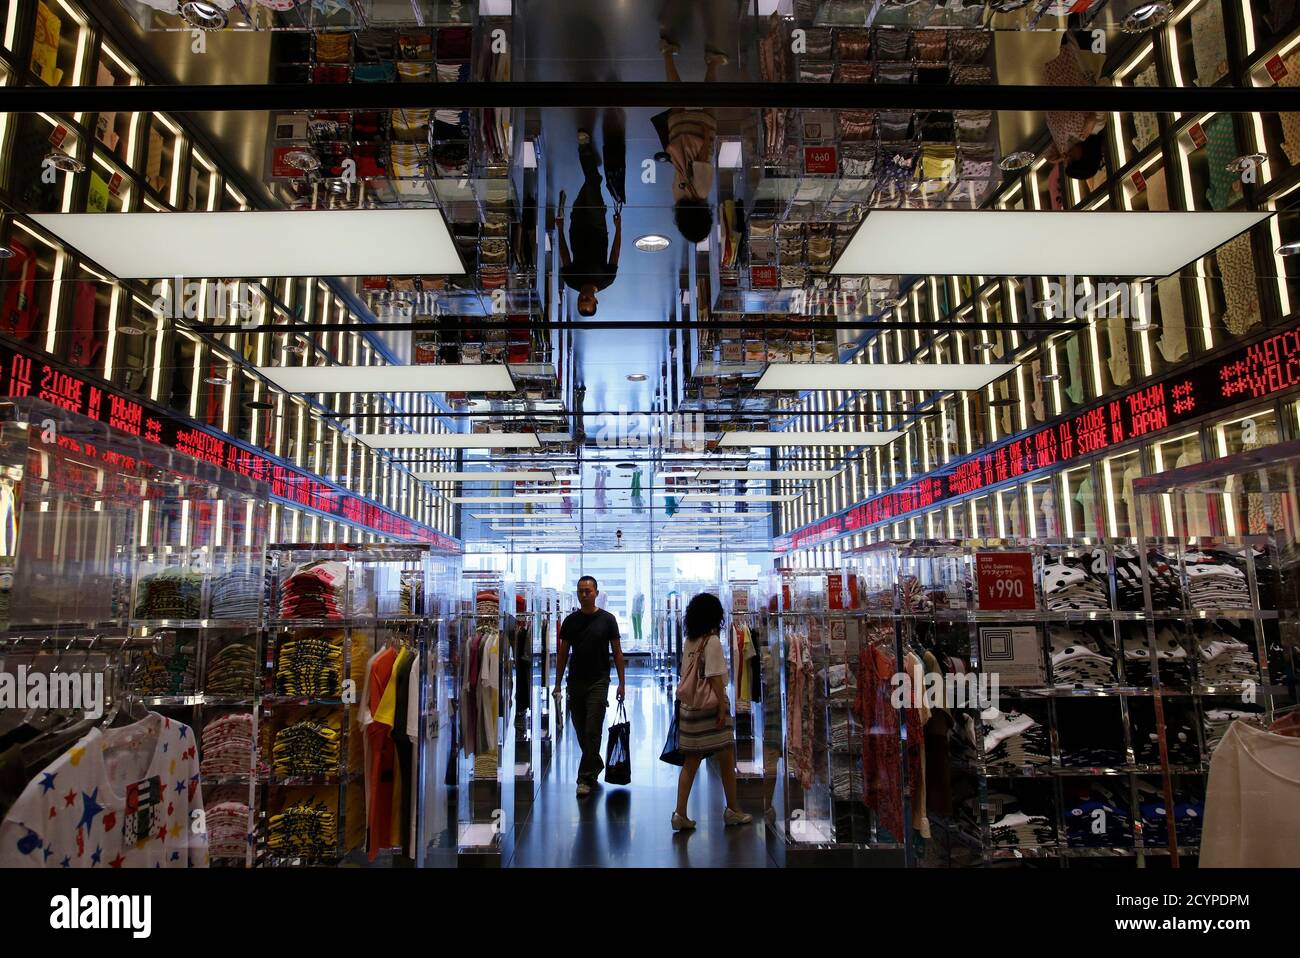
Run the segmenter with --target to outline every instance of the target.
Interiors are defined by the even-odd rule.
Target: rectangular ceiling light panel
[[[502,504],[559,501],[566,497],[560,494],[526,494],[515,496],[454,496],[448,497],[448,501],[460,504]]]
[[[256,372],[284,391],[295,394],[318,393],[408,393],[462,391],[469,392],[514,392],[516,387],[508,367],[502,364],[456,365],[433,365],[355,366],[275,367],[257,367]]]
[[[442,434],[389,434],[357,433],[354,438],[374,448],[389,449],[487,449],[500,448],[535,449],[541,447],[536,435],[527,433],[494,433],[488,434],[466,433]]]
[[[698,480],[731,481],[756,481],[779,480],[802,481],[827,480],[838,475],[839,470],[701,470],[697,476]]]
[[[37,223],[121,279],[137,279],[266,276],[321,276],[463,274],[464,268],[441,212],[435,209],[402,209],[398,210],[351,210],[161,213],[120,213],[108,218],[98,214],[67,213],[33,214]]]
[[[737,502],[781,502],[792,501],[802,497],[798,494],[750,495],[718,495],[696,494],[686,496],[683,501],[690,502],[728,503]]]
[[[554,481],[555,477],[552,471],[539,470],[535,471],[469,472],[423,472],[414,474],[417,480],[431,482],[454,482],[459,483],[478,482],[525,481],[537,482],[542,481]]]
[[[719,446],[745,446],[768,447],[795,446],[883,446],[903,435],[897,431],[876,431],[812,432],[790,431],[753,432],[738,431],[723,433]]]
[[[832,269],[834,274],[1032,275],[1167,276],[1269,217],[1271,212],[1173,212],[958,210],[871,210]]]
[[[979,364],[910,364],[904,363],[852,364],[771,363],[755,386],[756,390],[907,390],[948,391],[979,390],[1016,369],[1016,364],[1001,363]]]

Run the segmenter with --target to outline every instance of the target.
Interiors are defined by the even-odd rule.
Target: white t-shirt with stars
[[[189,727],[153,712],[140,722],[117,729],[94,729],[45,769],[29,784],[0,824],[0,867],[90,868],[201,867],[208,866],[207,834],[200,813],[203,808],[196,737]]]

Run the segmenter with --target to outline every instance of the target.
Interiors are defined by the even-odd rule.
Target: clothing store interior
[[[864,867],[1038,871],[1300,867],[1300,94],[1300,8],[1285,0],[0,0],[0,866],[42,868]]]

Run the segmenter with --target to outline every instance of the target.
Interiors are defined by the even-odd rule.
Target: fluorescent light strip
[[[921,363],[843,364],[771,363],[755,385],[755,390],[904,390],[949,391],[976,390],[983,388],[1016,368],[1015,364],[996,363],[984,364],[929,364]]]
[[[744,481],[789,480],[825,480],[833,478],[838,475],[840,470],[796,470],[701,470],[696,477],[699,481],[714,480],[727,481],[731,480]]]
[[[528,481],[539,481],[554,482],[556,477],[552,471],[544,470],[531,471],[473,472],[450,472],[440,473],[436,472],[414,473],[416,480],[431,482],[454,482],[458,483],[475,482]]]
[[[532,449],[540,448],[537,435],[528,433],[491,433],[415,434],[378,434],[360,433],[355,435],[355,439],[377,449],[414,449],[431,448],[454,449],[488,449],[499,448]]]
[[[118,213],[111,217],[81,213],[33,214],[32,219],[120,279],[142,279],[179,276],[190,278],[240,276],[324,276],[461,274],[465,271],[441,212],[436,209],[401,209],[393,210],[354,210],[161,213]]]
[[[501,364],[472,364],[468,365],[440,364],[436,365],[275,367],[256,367],[256,372],[288,393],[364,393],[477,392],[512,392],[517,389],[507,365]]]
[[[513,496],[451,496],[447,498],[451,502],[461,504],[498,504],[559,501],[566,497],[560,494],[544,493],[536,493]]]
[[[814,432],[804,431],[776,431],[772,432],[723,432],[719,445],[723,447],[738,446],[778,447],[783,446],[883,446],[902,436],[902,432],[892,431]]]
[[[871,210],[833,267],[832,274],[924,274],[1006,276],[1047,275],[1167,276],[1271,216],[1270,212],[1200,212],[945,210]]]
[[[802,494],[745,495],[717,495],[695,494],[684,497],[684,502],[702,502],[721,503],[744,502],[784,502],[791,501],[801,498]]]

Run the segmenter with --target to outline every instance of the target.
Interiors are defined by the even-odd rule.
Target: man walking
[[[621,702],[625,694],[625,665],[616,618],[610,613],[597,607],[598,583],[592,576],[583,576],[576,585],[580,608],[565,618],[560,631],[554,694],[558,699],[566,665],[571,665],[569,672],[569,698],[573,729],[582,751],[577,780],[577,796],[581,798],[589,795],[604,765],[601,755],[604,719],[607,705],[611,648],[618,677],[617,699]]]

